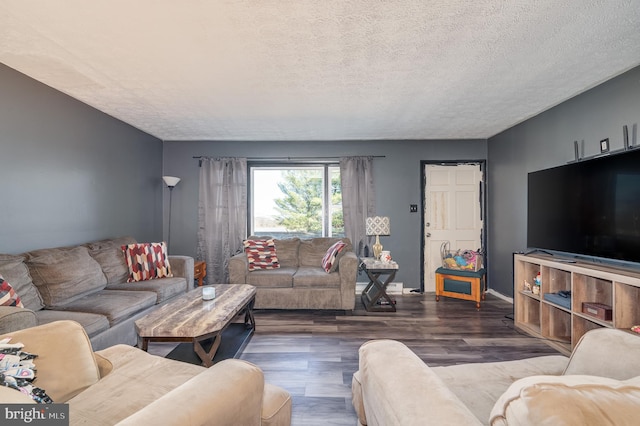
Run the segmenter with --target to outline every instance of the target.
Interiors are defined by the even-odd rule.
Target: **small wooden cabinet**
[[[583,335],[588,331],[596,328],[607,327],[629,330],[634,325],[640,325],[640,272],[633,271],[606,265],[583,262],[570,263],[545,255],[525,255],[515,254],[514,259],[514,320],[517,327],[534,336],[546,339],[549,344],[568,356]],[[582,302],[600,303],[612,307],[612,320],[603,320],[582,311]],[[546,293],[556,293],[562,290],[571,291],[570,306],[565,307],[544,298]],[[534,278],[539,272],[541,277],[540,294],[535,294],[525,289],[525,281],[533,284]]]
[[[198,286],[202,286],[203,284],[203,279],[205,278],[206,274],[206,262],[202,261],[195,261],[194,264],[194,277],[198,282]]]

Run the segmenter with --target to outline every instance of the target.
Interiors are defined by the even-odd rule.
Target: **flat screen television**
[[[617,154],[613,154],[528,173],[528,197],[527,242],[528,248],[626,262],[640,262],[640,147]]]

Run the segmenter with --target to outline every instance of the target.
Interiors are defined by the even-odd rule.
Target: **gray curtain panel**
[[[340,167],[342,198],[342,203],[345,231],[345,235],[350,238],[355,249],[359,252],[360,242],[363,242],[368,245],[370,240],[366,237],[365,226],[366,218],[375,215],[375,192],[373,174],[373,157],[344,157],[340,159]],[[359,257],[363,255],[363,253],[358,252]]]
[[[206,284],[228,283],[228,270],[227,266],[229,258],[242,248],[242,243],[247,231],[247,163],[245,158],[202,158],[199,180],[199,219],[197,257],[205,261],[207,266]]]

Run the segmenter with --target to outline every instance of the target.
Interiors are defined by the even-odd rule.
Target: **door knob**
[[[426,237],[431,237],[431,234],[430,233],[426,233]]]

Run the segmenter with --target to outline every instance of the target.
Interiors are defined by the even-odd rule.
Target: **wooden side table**
[[[362,258],[360,265],[360,269],[366,273],[370,280],[370,282],[362,292],[361,296],[361,300],[366,310],[370,312],[396,312],[395,301],[386,292],[387,286],[391,283],[395,276],[399,265],[395,262],[385,262],[377,261],[372,258]]]
[[[203,284],[203,279],[205,278],[206,274],[206,262],[204,261],[195,261],[194,264],[194,279],[198,279],[198,286],[202,286]]]
[[[441,267],[436,270],[436,302],[442,296],[474,301],[476,302],[476,308],[480,309],[480,299],[485,300],[486,285],[485,274],[485,270],[481,269],[477,271],[471,271],[455,270]]]

